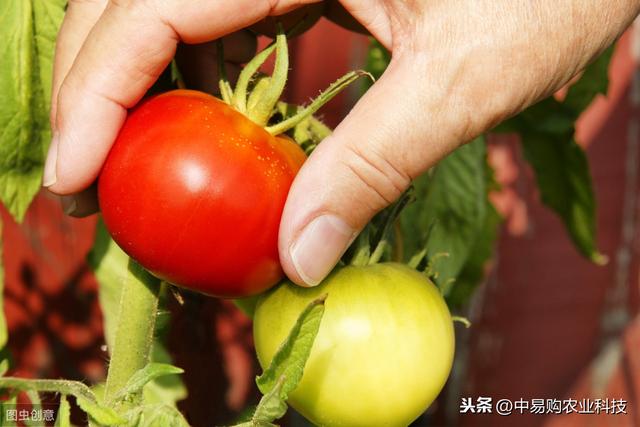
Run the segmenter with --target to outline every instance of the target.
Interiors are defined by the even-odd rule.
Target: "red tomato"
[[[105,163],[99,179],[98,188],[100,207],[107,227],[116,242],[133,258],[155,275],[174,284],[214,296],[235,297],[254,295],[274,285],[283,275],[278,256],[277,239],[280,218],[292,180],[306,158],[303,152],[292,140],[273,136],[228,105],[210,95],[196,91],[176,90],[147,100],[130,113]]]

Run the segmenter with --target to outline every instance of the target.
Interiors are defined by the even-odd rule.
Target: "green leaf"
[[[68,401],[66,395],[61,395],[60,400],[60,404],[58,409],[57,416],[54,427],[71,427],[70,418],[70,406]]]
[[[579,252],[597,264],[604,264],[607,258],[598,252],[596,240],[596,205],[587,158],[580,146],[574,141],[575,121],[599,93],[606,93],[608,82],[607,73],[614,47],[610,47],[598,58],[586,68],[581,78],[570,87],[564,101],[560,102],[551,97],[531,107],[516,117],[499,126],[499,131],[516,131],[520,134],[525,158],[533,167],[543,203],[558,214]]]
[[[127,413],[128,422],[127,425],[133,427],[189,427],[188,423],[179,411],[173,406],[165,404],[151,404],[136,407]]]
[[[608,86],[608,71],[609,65],[614,49],[614,45],[612,45],[592,63],[586,68],[581,78],[569,88],[568,92],[563,104],[574,113],[576,119],[591,103],[597,94],[606,94]]]
[[[271,390],[262,397],[256,409],[252,418],[254,425],[267,426],[274,425],[270,422],[281,418],[287,412],[287,405],[282,398],[283,389],[286,379],[284,375],[282,375]]]
[[[287,406],[285,402],[290,392],[294,390],[301,380],[306,362],[310,354],[314,341],[319,329],[324,311],[324,302],[327,296],[325,295],[310,303],[301,313],[286,339],[274,356],[269,367],[256,380],[259,389],[265,396],[257,407],[253,422],[269,423],[285,414]],[[272,393],[274,389],[278,391]]]
[[[414,183],[416,202],[406,207],[400,217],[406,255],[410,256],[420,252],[423,248],[427,250],[427,259],[434,259],[434,268],[438,274],[433,278],[446,295],[450,286],[458,275],[471,253],[473,243],[482,230],[487,212],[486,199],[487,190],[486,177],[486,146],[483,136],[454,151],[437,165],[430,173],[420,178]]]
[[[76,401],[79,407],[94,421],[101,425],[107,426],[123,424],[126,423],[126,419],[121,417],[112,409],[97,403],[97,402],[80,397],[76,397]]]
[[[155,379],[164,376],[184,373],[183,369],[177,367],[169,364],[159,363],[150,363],[143,368],[139,370],[130,378],[125,387],[114,396],[114,400],[120,400],[124,399],[129,395],[141,392],[144,386]]]
[[[93,391],[83,383],[77,381],[63,380],[58,380],[28,379],[13,377],[0,377],[0,390],[16,390],[30,392],[52,392],[59,393],[63,395],[73,395],[76,399],[78,406],[97,422],[103,425],[115,425],[124,423],[126,420],[117,415],[113,410],[98,403]]]
[[[451,308],[459,308],[465,305],[469,300],[477,286],[485,277],[487,262],[492,258],[502,218],[495,209],[491,203],[487,199],[487,212],[484,225],[481,227],[480,232],[471,248],[470,253],[447,298],[447,305]]]
[[[2,98],[0,105],[0,200],[18,222],[22,221],[27,208],[33,198],[40,188],[42,171],[47,148],[51,138],[49,126],[49,99],[51,91],[51,79],[55,38],[64,13],[65,0],[14,0],[0,2],[0,50],[2,57],[0,64],[0,91]]]
[[[584,256],[599,264],[606,262],[606,258],[598,252],[596,244],[596,208],[588,162],[585,153],[570,135],[560,135],[537,133],[533,131],[522,134],[522,145],[525,157],[535,171],[536,179],[543,203],[551,208],[559,215],[577,248]]]
[[[11,390],[49,392],[55,392],[68,395],[72,395],[76,397],[91,401],[96,401],[95,395],[86,385],[78,381],[64,380],[34,379],[29,379],[14,377],[0,377],[0,390],[7,389]]]
[[[175,374],[156,378],[147,384],[143,389],[143,401],[147,404],[166,404],[175,406],[177,402],[187,397],[187,390],[180,376]],[[155,362],[170,364],[172,363],[172,359],[165,346],[161,341],[161,335],[156,333],[154,344],[152,349],[151,360]]]

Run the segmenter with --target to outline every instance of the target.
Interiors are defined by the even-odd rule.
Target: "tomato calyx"
[[[415,200],[413,193],[412,188],[408,188],[400,197],[397,201],[380,212],[371,222],[367,224],[350,249],[342,259],[350,265],[363,267],[369,265],[376,264],[383,261],[394,261],[398,262],[402,261],[401,240],[396,236],[395,240],[391,235],[398,234],[394,228],[403,209],[411,202]],[[384,259],[389,257],[387,252],[392,252],[391,259]],[[416,266],[412,266],[410,261],[409,266],[415,269]],[[392,247],[395,242],[396,247]]]
[[[218,42],[219,86],[222,100],[263,128],[272,135],[276,136],[295,128],[306,121],[324,105],[349,85],[361,77],[366,76],[373,79],[371,74],[362,70],[350,71],[334,82],[307,106],[295,108],[292,114],[281,114],[285,111],[291,113],[290,109],[284,108],[280,99],[287,81],[289,64],[287,38],[281,26],[274,42],[261,51],[242,69],[234,90],[228,81],[224,67],[222,42]],[[256,76],[260,68],[275,51],[276,57],[272,76],[260,75]],[[282,120],[276,123],[269,124],[275,113],[280,113]],[[318,128],[317,124],[312,121],[305,124],[307,130],[311,127]]]

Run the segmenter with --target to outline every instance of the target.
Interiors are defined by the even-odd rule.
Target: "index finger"
[[[54,193],[69,194],[86,188],[94,181],[126,117],[126,110],[136,104],[173,58],[178,41],[197,43],[208,41],[247,26],[271,14],[283,13],[302,4],[318,0],[237,0],[233,2],[218,0],[167,1],[155,0],[140,1],[112,0],[86,39],[58,93],[56,120],[54,124],[54,138],[48,161],[56,164],[48,169],[54,172],[53,176],[45,177],[45,185]]]

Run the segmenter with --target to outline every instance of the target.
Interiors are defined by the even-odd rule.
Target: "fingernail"
[[[65,214],[71,216],[76,212],[78,205],[77,199],[76,199],[75,195],[66,195],[61,197],[61,200],[62,208]]]
[[[48,152],[43,174],[43,187],[49,187],[55,184],[57,180],[56,171],[57,158],[58,148],[58,142],[59,138],[57,133],[54,133]]]
[[[309,223],[303,230],[296,241],[291,245],[290,252],[292,262],[298,274],[308,286],[316,286],[328,275],[355,237],[355,232],[347,223],[337,216],[327,214],[318,217]]]

